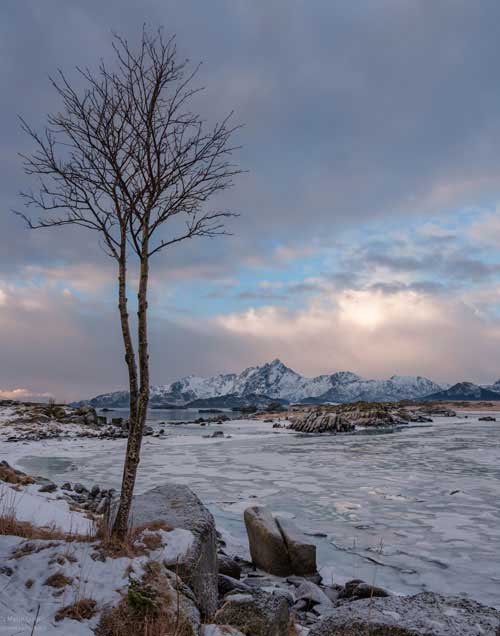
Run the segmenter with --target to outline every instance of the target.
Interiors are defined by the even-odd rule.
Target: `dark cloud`
[[[198,279],[212,280],[234,275],[240,266],[278,262],[276,244],[291,245],[298,250],[312,240],[333,244],[346,228],[363,228],[367,221],[437,215],[472,204],[491,203],[500,193],[499,163],[500,129],[500,86],[498,76],[500,5],[496,0],[438,0],[422,3],[393,0],[350,2],[275,0],[259,3],[242,0],[143,0],[88,0],[84,3],[73,0],[7,0],[0,6],[0,77],[3,88],[0,109],[0,280],[10,284],[29,276],[32,269],[91,267],[113,274],[113,266],[102,253],[93,234],[79,231],[29,232],[9,210],[21,207],[18,191],[27,185],[17,153],[29,151],[30,143],[20,132],[16,114],[21,114],[37,127],[43,124],[45,114],[60,107],[46,78],[60,67],[77,83],[74,65],[95,67],[100,57],[109,58],[111,29],[136,40],[143,23],[177,33],[180,55],[204,61],[199,80],[208,88],[195,105],[211,121],[234,109],[236,120],[247,124],[237,139],[244,145],[239,161],[249,172],[217,203],[243,213],[229,226],[235,236],[222,240],[189,242],[154,261],[155,299],[162,285]],[[64,375],[66,390],[80,386],[83,393],[106,380],[111,387],[123,383],[123,373],[114,360],[120,353],[118,337],[112,326],[111,299],[105,298],[109,318],[74,307],[67,318],[72,337],[62,342],[63,329],[57,330],[60,299],[53,298],[54,320],[36,312],[19,322],[29,337],[3,338],[0,385],[18,383],[15,378],[45,377],[50,388]],[[364,248],[335,272],[314,274],[336,288],[363,287],[365,267],[378,266],[413,275],[421,291],[436,292],[450,281],[461,284],[488,280],[498,274],[498,265],[482,259],[480,254],[449,252],[451,235],[428,237],[428,253],[397,253],[395,243]],[[189,328],[169,325],[159,329],[153,359],[157,375],[166,378],[184,371],[236,367],[236,357],[245,358],[247,349],[236,336],[224,355],[215,330],[210,338],[193,335]],[[320,292],[312,282],[290,284],[283,293],[288,297]],[[173,339],[183,344],[186,357],[169,351]],[[75,374],[65,373],[69,364]]]

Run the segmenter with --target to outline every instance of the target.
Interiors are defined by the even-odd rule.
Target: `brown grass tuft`
[[[96,535],[96,539],[100,541],[99,545],[96,550],[99,557],[104,558],[108,557],[112,558],[127,557],[131,558],[146,555],[162,546],[162,540],[160,534],[154,531],[162,530],[167,531],[172,530],[171,526],[161,520],[157,520],[131,528],[124,540],[118,540],[112,534],[108,527],[103,523],[97,526]]]
[[[27,579],[25,583],[25,587],[28,589],[30,589],[34,584],[34,580],[32,579]]]
[[[87,598],[79,600],[72,604],[59,609],[55,615],[55,621],[59,622],[67,618],[79,621],[87,620],[93,617],[96,613],[97,602],[93,599]]]
[[[10,535],[17,536],[29,539],[43,539],[47,540],[56,539],[65,539],[67,534],[55,528],[44,528],[35,526],[30,522],[17,520],[16,516],[14,511],[8,511],[0,516],[0,535]]]
[[[67,577],[62,571],[58,571],[48,577],[45,581],[43,585],[53,587],[59,589],[64,587],[72,583],[73,579],[71,577]]]
[[[6,463],[0,463],[0,481],[2,481],[10,484],[21,485],[26,485],[34,483],[35,481],[31,476],[27,475],[21,471],[15,469]]]

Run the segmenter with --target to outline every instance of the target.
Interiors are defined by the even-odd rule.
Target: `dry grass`
[[[43,585],[48,586],[59,589],[71,584],[73,580],[71,577],[67,577],[62,571],[58,571],[47,578],[43,584]]]
[[[183,615],[179,604],[180,592],[172,588],[165,580],[161,565],[157,562],[149,561],[145,567],[145,573],[141,580],[131,580],[127,596],[115,607],[102,613],[98,627],[95,632],[96,636],[129,636],[133,635],[148,636],[192,636],[195,632],[193,626],[187,618]]]
[[[55,615],[55,621],[58,622],[67,618],[79,621],[91,619],[96,614],[97,602],[93,599],[87,598],[83,598],[72,604],[59,609]]]
[[[28,589],[32,589],[31,588],[34,584],[34,580],[32,579],[27,579],[25,583],[25,587]]]
[[[0,463],[0,480],[7,483],[17,485],[26,485],[34,483],[35,480],[30,476],[9,466],[8,464]]]
[[[43,539],[48,540],[65,539],[68,534],[56,528],[52,527],[38,527],[27,521],[20,521],[16,518],[15,511],[8,511],[0,515],[0,535],[10,535],[17,536],[28,539]]]
[[[96,531],[96,538],[99,542],[96,552],[103,558],[109,557],[112,558],[126,557],[133,558],[139,556],[147,555],[151,552],[161,547],[162,543],[162,539],[159,530],[169,531],[173,529],[167,524],[161,520],[157,520],[131,528],[124,540],[119,540],[113,536],[108,525],[103,522],[99,522]]]

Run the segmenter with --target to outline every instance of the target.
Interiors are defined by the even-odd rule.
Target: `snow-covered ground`
[[[0,634],[28,636],[34,632],[37,636],[92,636],[101,610],[118,602],[128,587],[130,572],[138,578],[142,575],[144,565],[149,559],[173,563],[190,548],[193,538],[191,532],[181,529],[155,531],[160,535],[162,546],[145,556],[96,559],[97,542],[90,540],[93,525],[83,513],[70,511],[66,501],[60,498],[60,493],[39,493],[40,486],[33,484],[21,487],[0,483],[0,513],[14,512],[18,521],[30,521],[34,526],[62,530],[69,533],[82,535],[82,540],[67,541],[58,539],[35,540],[0,534]],[[68,618],[56,620],[57,611],[83,599],[96,600],[97,613],[91,620],[79,621]],[[61,587],[55,587],[48,583],[52,575],[66,576],[66,583]]]
[[[272,429],[271,423],[242,420],[204,427],[168,425],[165,438],[146,438],[137,486],[140,493],[167,480],[188,484],[210,508],[235,550],[246,551],[246,541],[242,513],[247,505],[262,504],[291,517],[307,532],[326,534],[315,539],[324,576],[338,582],[358,577],[401,593],[413,593],[423,590],[467,596],[500,608],[500,577],[497,566],[500,549],[500,413],[487,413],[498,417],[499,422],[478,422],[479,413],[453,418],[436,418],[434,424],[409,428],[399,433],[303,437],[284,429]],[[120,481],[125,440],[98,441],[79,438],[0,445],[0,457],[14,462],[22,469],[61,481],[67,480],[116,488]],[[220,429],[232,437],[208,439],[203,436]],[[158,419],[168,419],[170,413],[158,411],[151,414]]]

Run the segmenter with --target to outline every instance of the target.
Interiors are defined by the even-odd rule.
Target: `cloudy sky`
[[[100,57],[111,60],[110,33],[116,30],[136,42],[143,23],[176,35],[181,55],[203,63],[199,78],[206,89],[197,106],[208,119],[220,118],[232,109],[245,127],[239,134],[241,166],[247,170],[221,203],[242,214],[230,223],[232,237],[181,244],[154,260],[151,296],[152,382],[161,384],[183,375],[234,371],[278,357],[307,376],[344,369],[379,379],[396,373],[425,375],[438,381],[469,380],[483,382],[500,378],[500,4],[495,0],[356,0],[85,0],[3,0],[0,9],[0,312],[0,396],[53,395],[61,400],[87,396],[126,385],[116,309],[114,264],[101,251],[93,234],[80,230],[29,231],[11,211],[21,206],[18,191],[29,186],[17,154],[32,148],[16,122],[19,113],[37,128],[60,105],[46,78],[60,67],[76,82],[75,65],[94,67]]]

